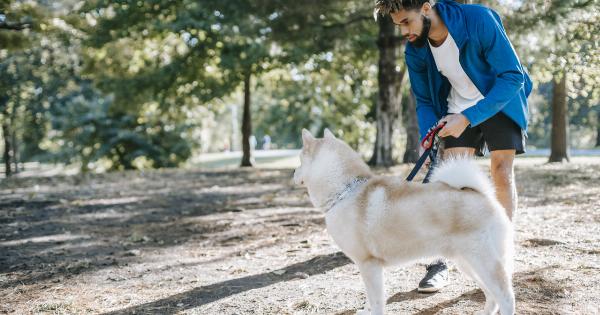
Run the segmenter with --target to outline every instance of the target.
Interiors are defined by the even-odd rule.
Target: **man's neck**
[[[449,33],[447,28],[443,21],[438,15],[434,13],[435,14],[431,14],[431,26],[429,34],[428,39],[432,46],[437,47],[443,44],[447,37]]]

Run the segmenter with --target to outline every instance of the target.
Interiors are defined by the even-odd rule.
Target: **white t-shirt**
[[[475,104],[484,97],[466,74],[463,69],[459,61],[459,50],[452,36],[448,32],[448,35],[444,42],[438,47],[434,47],[429,43],[437,68],[449,81],[451,85],[451,90],[447,99],[448,103],[448,113],[459,113]]]

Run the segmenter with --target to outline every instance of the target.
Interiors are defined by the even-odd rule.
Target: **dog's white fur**
[[[485,308],[477,314],[494,314],[499,310],[502,315],[514,315],[515,304],[512,282],[513,237],[512,226],[503,208],[496,199],[492,184],[472,160],[461,158],[446,161],[436,169],[429,184],[410,183],[398,178],[375,176],[356,152],[326,129],[324,138],[316,139],[307,130],[302,129],[303,149],[301,155],[301,166],[296,169],[294,175],[295,183],[306,185],[312,203],[317,207],[324,207],[333,196],[347,188],[347,184],[357,178],[367,178],[368,181],[358,186],[326,212],[327,230],[344,253],[357,264],[366,287],[370,311],[368,307],[359,314],[383,314],[385,305],[383,281],[383,267],[411,262],[419,259],[442,256],[452,260],[460,270],[476,281],[486,296]]]

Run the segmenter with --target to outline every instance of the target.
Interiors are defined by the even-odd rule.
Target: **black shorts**
[[[475,127],[467,127],[463,133],[457,138],[450,136],[444,138],[444,148],[463,147],[475,148],[476,155],[483,157],[486,146],[490,151],[501,150],[508,150],[512,149],[516,150],[516,154],[520,154],[525,153],[526,133],[511,119],[503,113],[500,112]]]

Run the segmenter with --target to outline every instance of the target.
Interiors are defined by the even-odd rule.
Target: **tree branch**
[[[11,30],[16,30],[18,31],[31,28],[31,23],[13,23],[1,22],[0,25],[0,29]]]
[[[363,21],[368,20],[373,20],[373,17],[371,16],[357,16],[357,17],[347,20],[349,21],[342,22],[325,25],[322,27],[326,29],[329,28],[333,28],[342,27],[342,28],[354,23]]]

